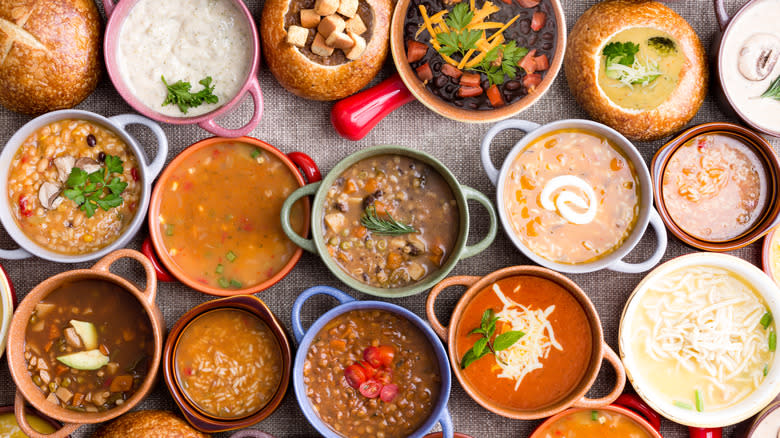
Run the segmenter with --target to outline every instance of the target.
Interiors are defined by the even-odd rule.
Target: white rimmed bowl
[[[15,292],[12,284],[7,274],[1,265],[0,268],[0,356],[4,353],[8,331],[16,302]]]

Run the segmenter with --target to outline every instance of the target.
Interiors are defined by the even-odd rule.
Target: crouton
[[[305,28],[299,26],[291,25],[288,29],[287,33],[287,37],[286,41],[290,44],[299,47],[304,47],[307,41],[309,34],[309,30]]]
[[[317,28],[318,32],[322,34],[324,38],[328,38],[332,33],[337,32],[342,32],[345,30],[346,24],[344,20],[339,16],[335,15],[331,15],[323,18]]]
[[[339,0],[316,0],[314,10],[318,15],[323,16],[327,16],[335,13],[340,5]]]
[[[346,21],[346,30],[354,33],[358,35],[361,35],[367,31],[367,27],[359,15],[355,15],[355,16]]]
[[[334,50],[332,47],[327,46],[325,42],[325,38],[318,32],[313,42],[310,49],[314,54],[325,57],[331,56]]]
[[[307,28],[316,28],[319,24],[321,19],[320,15],[315,12],[314,9],[303,9],[300,13],[300,19],[302,27]]]
[[[333,32],[326,40],[326,45],[339,49],[345,50],[350,48],[354,45],[354,41],[347,34],[340,32]]]
[[[339,8],[337,10],[338,13],[344,16],[352,18],[356,15],[358,7],[358,0],[340,0]]]
[[[366,43],[365,39],[351,31],[347,34],[354,42],[352,48],[345,52],[346,57],[351,60],[355,60],[359,58],[366,49]]]

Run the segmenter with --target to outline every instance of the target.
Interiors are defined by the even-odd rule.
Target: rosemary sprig
[[[410,225],[404,224],[396,220],[388,213],[386,218],[380,218],[377,213],[374,205],[369,205],[365,210],[360,220],[362,225],[369,230],[378,234],[393,235],[400,235],[404,234],[417,233],[416,229]]]
[[[766,98],[772,98],[776,100],[780,100],[780,75],[770,84],[770,87],[759,97]]]

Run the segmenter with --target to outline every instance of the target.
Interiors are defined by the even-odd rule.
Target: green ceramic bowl
[[[497,216],[490,199],[475,189],[459,184],[454,175],[437,159],[423,152],[404,147],[391,145],[366,148],[345,158],[336,165],[321,182],[306,185],[293,192],[284,203],[281,212],[282,228],[292,241],[307,251],[318,254],[333,274],[349,287],[373,296],[388,298],[398,298],[413,295],[428,289],[446,277],[460,259],[473,256],[485,250],[495,239],[497,228]],[[438,270],[429,274],[420,281],[404,287],[396,288],[381,288],[368,285],[352,277],[339,266],[329,255],[323,235],[323,211],[328,190],[337,178],[352,165],[364,159],[381,155],[400,155],[412,158],[429,165],[439,173],[449,185],[453,193],[459,209],[459,234],[455,246],[445,264]],[[298,199],[309,195],[314,195],[311,218],[312,222],[312,239],[306,239],[294,232],[289,221],[291,207]],[[468,204],[468,200],[473,200],[483,205],[488,211],[490,218],[490,227],[486,237],[474,245],[467,245],[470,222]]]

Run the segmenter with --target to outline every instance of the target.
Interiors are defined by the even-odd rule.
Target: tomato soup
[[[591,328],[587,316],[578,301],[565,289],[552,281],[534,276],[521,275],[501,279],[479,292],[467,305],[456,330],[456,353],[465,378],[481,396],[509,409],[532,410],[552,404],[566,396],[582,380],[589,363],[592,350]],[[495,320],[495,330],[488,329],[489,341],[474,358],[474,351],[485,336],[481,333],[475,333],[474,329],[483,329],[486,321]]]
[[[560,438],[565,437],[588,438],[653,438],[646,429],[629,417],[617,412],[608,410],[581,410],[564,416],[558,419],[541,434],[539,438]]]
[[[265,282],[285,267],[299,248],[283,234],[280,222],[281,206],[290,193],[299,187],[298,181],[287,165],[274,155],[248,144],[237,142],[226,142],[204,147],[189,155],[163,183],[158,221],[159,231],[166,251],[174,263],[189,277],[208,286],[225,289],[243,289]],[[304,232],[305,204],[298,202],[293,207],[291,217],[292,227],[299,233]]]

